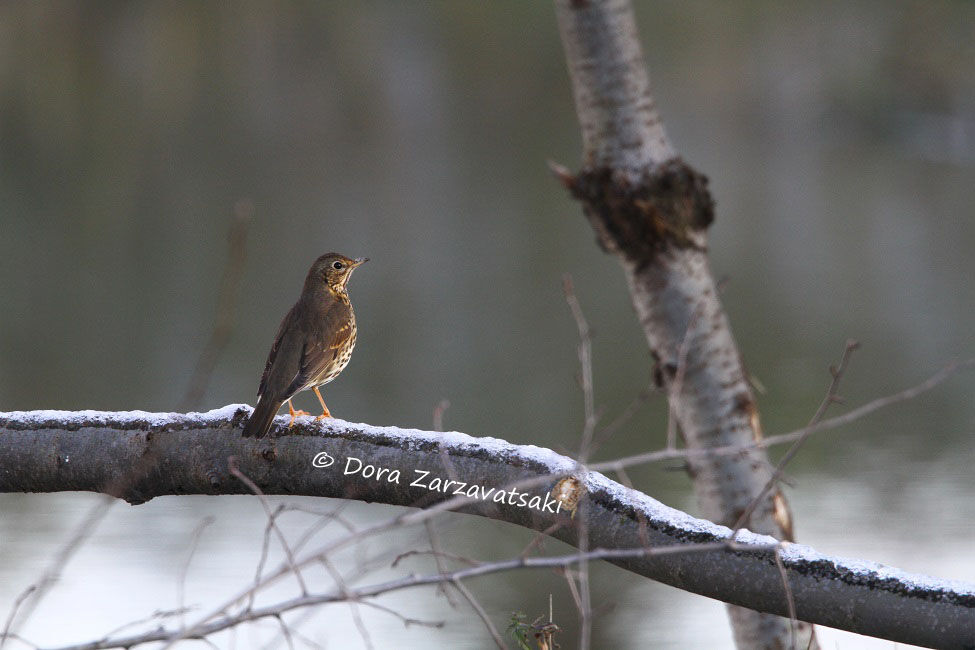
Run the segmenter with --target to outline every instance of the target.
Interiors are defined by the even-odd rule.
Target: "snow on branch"
[[[460,432],[435,432],[300,418],[292,429],[279,417],[268,439],[243,439],[239,433],[251,410],[247,405],[231,405],[205,413],[172,413],[77,411],[36,411],[0,413],[0,492],[92,491],[108,493],[136,504],[161,495],[250,493],[252,489],[234,475],[238,471],[267,494],[320,496],[437,510],[452,509],[517,524],[577,545],[580,527],[587,527],[590,550],[630,549],[620,554],[604,553],[600,556],[632,572],[688,591],[765,612],[788,616],[786,594],[775,556],[780,555],[800,620],[906,643],[958,647],[975,646],[975,585],[910,574],[874,563],[830,557],[804,546],[741,530],[732,543],[731,530],[674,509],[594,472],[587,472],[572,459],[535,446],[514,445],[495,438],[476,438]],[[586,507],[572,511],[572,485],[583,485]],[[578,480],[560,483],[570,498],[555,499],[552,489],[569,475]],[[654,553],[653,548],[686,545],[688,552]],[[406,516],[404,526],[421,520]],[[647,554],[631,552],[646,547]]]

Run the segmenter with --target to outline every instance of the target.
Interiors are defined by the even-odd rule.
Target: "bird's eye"
[[[333,268],[337,270],[341,270],[344,266],[342,262],[337,261],[332,264]]]

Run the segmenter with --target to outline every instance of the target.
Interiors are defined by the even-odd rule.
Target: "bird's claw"
[[[296,418],[296,417],[310,415],[310,413],[302,410],[297,410],[299,411],[294,411],[290,413],[291,418],[288,425],[288,429],[292,427]]]

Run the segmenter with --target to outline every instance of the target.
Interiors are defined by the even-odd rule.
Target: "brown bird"
[[[347,291],[347,283],[353,270],[369,259],[365,258],[354,259],[335,253],[328,253],[318,258],[309,270],[300,298],[283,319],[269,354],[259,387],[257,404],[243,431],[243,437],[263,437],[267,432],[280,406],[287,401],[291,418],[289,428],[297,415],[309,415],[303,411],[295,411],[290,399],[300,391],[313,389],[324,411],[316,420],[331,416],[318,387],[335,379],[349,362],[357,334],[356,321]]]

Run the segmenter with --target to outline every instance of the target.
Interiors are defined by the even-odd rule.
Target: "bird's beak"
[[[369,258],[361,257],[363,258],[356,258],[354,261],[353,268],[357,267],[364,263],[369,261]]]

